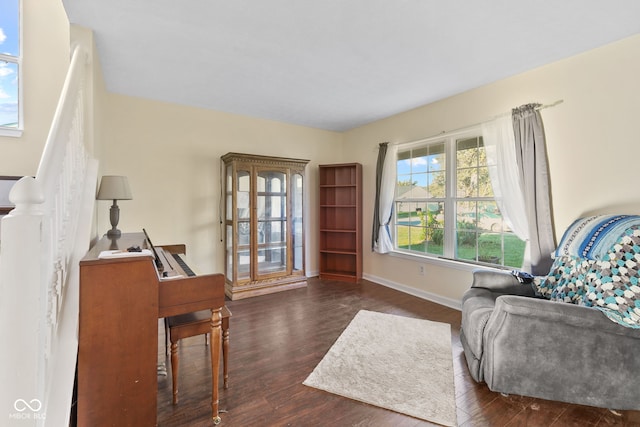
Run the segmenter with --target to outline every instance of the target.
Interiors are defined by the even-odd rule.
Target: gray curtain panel
[[[531,260],[531,267],[533,275],[544,275],[549,272],[553,261],[551,255],[556,246],[554,229],[552,217],[552,209],[550,193],[550,183],[544,132],[541,115],[537,109],[541,104],[527,104],[512,110],[512,115],[518,165],[521,175],[529,224]]]
[[[388,142],[379,143],[379,150],[376,168],[376,180],[375,185],[376,187],[372,233],[371,249],[373,251],[379,237],[379,230],[381,225],[380,218],[380,193],[384,163],[387,151]]]

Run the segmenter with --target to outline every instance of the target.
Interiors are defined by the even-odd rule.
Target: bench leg
[[[178,403],[178,365],[179,361],[178,358],[177,343],[171,342],[171,356],[172,378],[173,402],[174,405]]]
[[[227,317],[222,319],[222,332],[223,338],[222,342],[223,360],[223,385],[224,389],[228,389],[228,362],[229,340],[229,318]]]

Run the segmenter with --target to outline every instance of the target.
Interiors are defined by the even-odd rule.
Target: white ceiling
[[[63,0],[70,22],[93,29],[107,88],[111,92],[234,113],[329,130],[344,131],[621,39],[640,32],[640,0],[229,0]]]

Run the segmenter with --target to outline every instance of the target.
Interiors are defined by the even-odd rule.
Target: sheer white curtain
[[[374,251],[378,253],[387,253],[394,249],[393,239],[389,225],[393,210],[395,188],[396,178],[397,146],[389,144],[386,155],[383,168],[382,175],[379,198],[379,230],[377,242],[374,242]]]
[[[529,227],[525,202],[516,153],[515,139],[511,115],[507,115],[482,124],[482,133],[485,146],[490,177],[496,201],[505,222],[519,238],[525,241],[529,241]]]

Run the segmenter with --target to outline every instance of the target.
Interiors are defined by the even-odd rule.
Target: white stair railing
[[[77,353],[79,282],[79,261],[88,249],[91,235],[98,167],[93,155],[92,129],[87,129],[87,115],[92,115],[92,83],[88,65],[91,60],[91,46],[86,42],[73,48],[69,69],[35,178],[23,177],[11,188],[10,199],[16,208],[2,219],[0,249],[0,340],[5,348],[0,355],[0,425],[64,426],[69,423]]]

